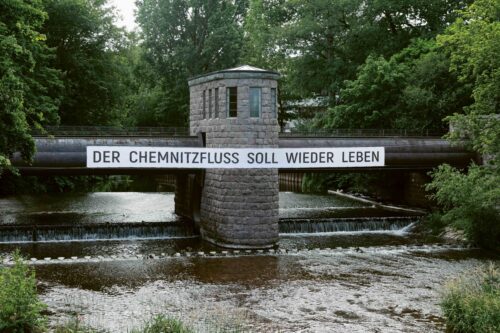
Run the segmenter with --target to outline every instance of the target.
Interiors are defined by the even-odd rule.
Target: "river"
[[[94,327],[116,332],[124,332],[141,325],[153,314],[164,313],[180,318],[200,332],[443,332],[444,325],[439,306],[439,295],[446,280],[462,272],[498,258],[486,253],[413,232],[416,217],[334,195],[315,195],[284,192],[280,194],[280,242],[272,251],[225,251],[203,242],[173,213],[173,195],[169,193],[103,193],[8,197],[0,199],[0,255],[5,256],[18,247],[31,260],[37,275],[42,300],[48,304],[52,322],[65,321],[72,313],[78,313],[84,322]]]

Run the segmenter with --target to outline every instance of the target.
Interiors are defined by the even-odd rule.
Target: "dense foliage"
[[[44,125],[57,123],[58,117],[59,90],[61,86],[58,71],[48,65],[55,54],[46,44],[46,36],[39,32],[47,16],[40,0],[26,1],[16,0],[12,1],[0,0],[0,175],[4,167],[9,167],[10,163],[9,159],[14,152],[19,151],[25,159],[29,160],[34,152],[34,143],[30,135],[30,129]]]
[[[449,60],[438,47],[434,40],[428,40],[416,39],[409,46],[392,56],[387,60],[381,56],[369,56],[364,65],[360,67],[356,79],[348,82],[342,92],[340,104],[330,109],[328,114],[318,121],[323,127],[336,128],[395,128],[428,131],[438,133],[447,129],[447,124],[441,120],[471,103],[469,85],[461,85],[454,74],[449,71]]]
[[[462,173],[448,165],[443,165],[433,172],[433,182],[427,186],[429,190],[435,191],[433,196],[444,209],[444,213],[442,218],[445,223],[452,225],[464,231],[469,240],[479,245],[494,248],[500,244],[500,215],[498,211],[498,206],[500,202],[500,174],[487,168],[474,165],[469,168],[467,174]]]
[[[13,258],[14,262],[12,267],[0,267],[0,332],[22,333],[27,332],[40,332],[44,331],[46,322],[44,316],[40,313],[47,307],[38,298],[36,287],[36,282],[34,270],[30,269],[19,254],[15,253]]]
[[[470,83],[473,88],[473,103],[465,109],[465,113],[461,114],[457,113],[449,117],[454,130],[449,136],[453,141],[466,140],[474,150],[481,154],[484,162],[481,166],[471,166],[467,172],[461,172],[448,166],[442,166],[433,173],[434,181],[427,187],[435,192],[434,196],[443,207],[445,221],[464,229],[470,240],[487,247],[498,247],[500,243],[500,190],[498,186],[500,182],[500,90],[499,86],[500,62],[497,55],[500,50],[500,2],[493,0],[477,0],[472,6],[461,12],[461,16],[437,39],[451,59],[451,70],[458,74],[461,82]]]
[[[478,0],[465,10],[460,12],[460,17],[447,29],[445,34],[438,36],[438,42],[448,54],[451,64],[450,70],[458,75],[461,83],[472,85],[473,104],[465,108],[465,113],[459,112],[448,118],[456,131],[449,136],[454,140],[467,137],[471,140],[472,148],[483,154],[488,154],[498,166],[500,151],[500,60],[498,56],[500,49],[500,2],[496,0]]]
[[[43,26],[42,32],[46,35],[48,45],[56,50],[56,55],[51,65],[61,71],[64,84],[64,91],[62,101],[58,111],[63,125],[119,125],[125,117],[123,103],[127,90],[126,82],[127,78],[127,63],[122,60],[123,52],[127,45],[124,32],[116,27],[113,21],[115,17],[112,11],[107,5],[106,0],[44,0],[45,9],[48,15],[48,19]]]
[[[464,7],[469,1],[446,1],[436,0],[416,1],[370,0],[309,1],[289,0],[273,1],[251,0],[245,24],[246,36],[245,59],[262,66],[269,65],[284,72],[287,77],[289,94],[300,98],[316,95],[330,96],[332,105],[336,103],[336,97],[340,95],[346,80],[355,79],[358,66],[362,65],[369,55],[389,57],[408,46],[413,38],[432,38],[442,31],[456,16],[454,10]]]
[[[446,318],[448,327],[451,332],[462,333],[490,333],[500,331],[500,273],[498,269],[493,263],[489,267],[481,268],[468,272],[448,283],[445,290],[441,304],[444,314]]]
[[[187,126],[189,93],[187,82],[188,78],[199,74],[230,67],[238,64],[243,37],[242,22],[245,11],[245,1],[241,0],[231,1],[209,0],[171,0],[163,1],[141,0],[137,2],[138,8],[137,20],[143,31],[144,45],[144,60],[152,67],[153,71],[147,79],[151,80],[150,87],[151,96],[145,96],[148,101],[157,123],[174,126]]]

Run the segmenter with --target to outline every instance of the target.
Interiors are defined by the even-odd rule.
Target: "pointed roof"
[[[259,68],[245,64],[232,68],[225,69],[196,76],[188,79],[189,86],[195,85],[215,80],[226,79],[249,79],[253,78],[258,79],[272,79],[277,80],[280,76],[279,72]]]
[[[228,69],[222,70],[225,71],[254,71],[261,72],[265,72],[268,70],[263,69],[248,65],[245,64],[240,66]]]

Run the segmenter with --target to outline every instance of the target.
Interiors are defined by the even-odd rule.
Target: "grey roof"
[[[267,72],[267,70],[263,69],[248,65],[242,65],[240,66],[228,69],[222,70],[225,71],[252,71],[263,72]]]
[[[240,79],[245,78],[268,79],[272,79],[277,80],[280,76],[279,72],[258,68],[253,66],[247,65],[242,65],[232,68],[230,68],[208,73],[196,76],[188,79],[188,83],[190,86],[199,84],[215,80],[226,79]]]

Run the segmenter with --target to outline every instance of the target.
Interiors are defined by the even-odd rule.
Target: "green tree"
[[[165,118],[161,111],[162,98],[165,96],[162,86],[157,82],[161,81],[161,74],[155,70],[151,63],[146,60],[146,50],[139,42],[139,36],[132,33],[129,37],[131,41],[124,55],[128,64],[127,67],[129,71],[129,89],[130,93],[126,96],[125,105],[126,113],[128,117],[125,124],[129,126],[158,126],[160,120]]]
[[[499,163],[500,143],[500,85],[500,42],[500,0],[476,0],[471,6],[460,12],[460,17],[441,35],[436,39],[450,57],[451,61],[450,70],[458,75],[461,82],[473,85],[472,93],[474,101],[469,107],[465,109],[465,114],[458,113],[449,118],[456,131],[450,137],[456,139],[468,134],[473,148],[481,153],[492,155]]]
[[[122,115],[124,98],[129,92],[126,81],[129,77],[127,63],[123,56],[124,49],[128,47],[124,31],[116,27],[113,22],[115,16],[112,9],[108,5],[107,0],[43,0],[49,18],[43,26],[43,31],[46,35],[48,45],[56,49],[56,56],[52,65],[62,72],[65,87],[63,99],[59,111],[61,118],[61,123],[65,125],[118,125],[126,115]]]
[[[291,68],[289,58],[284,50],[284,41],[279,32],[282,26],[291,20],[294,12],[293,8],[285,5],[287,0],[270,1],[262,0],[251,0],[249,6],[244,23],[244,34],[242,62],[265,69],[269,69],[277,71],[282,75],[279,82],[278,99],[278,119],[280,126],[284,127],[285,123],[291,119],[291,115],[286,112],[285,104],[289,101],[300,98],[295,92],[290,85],[289,74]]]
[[[189,93],[187,83],[188,78],[200,74],[233,66],[239,63],[243,35],[242,22],[246,7],[246,1],[242,0],[235,1],[219,0],[168,0],[164,1],[144,0],[139,0],[137,20],[143,32],[145,58],[151,65],[156,73],[153,77],[155,84],[151,85],[150,91],[158,92],[156,85],[163,93],[161,99],[155,102],[154,112],[157,123],[165,125],[183,126],[187,124]]]
[[[434,191],[432,196],[443,209],[442,221],[447,224],[464,231],[467,238],[475,244],[490,248],[494,248],[500,246],[500,216],[498,210],[500,203],[500,174],[487,168],[475,165],[470,166],[466,174],[446,164],[441,166],[432,173],[433,181],[427,186],[427,190]]]
[[[465,113],[448,117],[454,130],[448,137],[454,141],[466,142],[484,158],[484,164],[480,166],[472,165],[466,173],[447,166],[442,166],[432,173],[433,181],[428,187],[443,208],[444,220],[464,230],[469,239],[483,246],[490,247],[498,247],[500,243],[500,222],[499,218],[500,192],[498,185],[500,181],[500,121],[499,112],[500,90],[499,86],[500,64],[498,57],[500,50],[500,0],[477,0],[471,5],[460,13],[460,17],[441,35],[437,39],[451,59],[451,71],[458,74],[462,84],[472,84],[473,103],[465,109]]]
[[[417,1],[391,0],[342,0],[332,1],[328,0],[310,1],[291,0],[284,3],[291,12],[289,21],[275,32],[283,39],[282,48],[291,63],[290,78],[291,85],[299,96],[323,95],[331,97],[331,105],[335,104],[340,91],[344,86],[344,81],[354,79],[359,65],[363,64],[369,55],[389,57],[407,47],[413,38],[431,38],[444,29],[455,18],[454,9],[462,8],[468,1],[421,0]]]
[[[409,46],[386,60],[382,56],[374,57],[369,56],[364,65],[360,67],[356,80],[346,81],[346,88],[341,91],[341,103],[333,108],[317,122],[320,126],[331,128],[394,128],[439,131],[447,129],[442,119],[472,102],[470,98],[470,90],[468,86],[458,82],[456,75],[449,72],[450,61],[438,47],[434,40],[424,40],[418,39]]]
[[[0,0],[0,174],[5,167],[10,168],[9,158],[14,152],[19,151],[25,159],[29,160],[32,156],[35,148],[30,133],[31,128],[38,128],[45,124],[54,124],[58,122],[57,108],[58,104],[58,93],[61,87],[58,71],[50,67],[49,63],[54,52],[46,46],[44,35],[39,32],[41,27],[47,16],[42,7],[42,3],[38,0],[26,1],[12,1]]]

